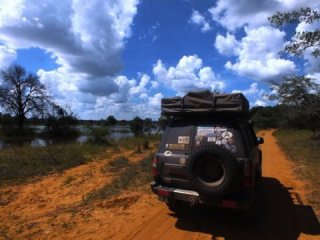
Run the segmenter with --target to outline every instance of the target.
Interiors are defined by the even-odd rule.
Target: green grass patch
[[[85,205],[95,200],[100,199],[107,199],[118,194],[123,190],[132,189],[136,190],[142,188],[144,188],[146,184],[152,180],[151,167],[151,163],[153,155],[151,155],[134,164],[127,162],[123,160],[118,160],[122,158],[120,158],[113,161],[113,162],[117,162],[117,166],[123,166],[125,162],[125,167],[122,167],[118,175],[113,179],[111,183],[106,184],[101,188],[92,192],[85,196],[84,195],[83,201]],[[109,170],[115,167],[109,164]]]
[[[320,213],[320,191],[319,193],[320,180],[319,176],[320,176],[320,139],[313,139],[311,131],[305,130],[277,130],[274,134],[278,141],[281,147],[289,157],[295,164],[294,170],[296,174],[300,179],[305,180],[307,184],[306,189],[310,192],[307,197],[309,202],[315,209],[318,214]]]
[[[53,172],[59,172],[72,167],[86,163],[98,157],[104,156],[106,148],[106,146],[93,144],[88,144],[68,143],[66,144],[59,144],[42,147],[32,147],[28,146],[18,147],[12,147],[0,150],[0,185],[12,182],[18,183],[26,181],[28,179],[33,177],[46,175]]]

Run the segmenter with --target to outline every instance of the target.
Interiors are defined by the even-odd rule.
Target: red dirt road
[[[0,189],[0,239],[101,239],[126,240],[131,239],[140,240],[186,240],[222,239],[229,240],[270,240],[320,239],[320,225],[311,206],[304,205],[305,191],[303,182],[297,180],[292,171],[293,167],[277,145],[271,131],[262,131],[258,135],[264,137],[266,143],[262,145],[263,157],[263,184],[264,188],[259,220],[254,223],[244,222],[242,218],[231,211],[204,208],[194,209],[179,218],[169,211],[163,203],[159,202],[146,186],[144,191],[136,192],[124,192],[118,196],[108,200],[99,200],[87,205],[81,204],[81,197],[96,186],[101,186],[104,182],[109,181],[113,177],[102,175],[100,169],[109,159],[94,162],[68,170],[61,174],[46,177],[40,181],[19,186],[10,186],[5,189]],[[136,161],[144,156],[129,153],[125,155],[132,161]],[[67,185],[63,182],[72,176],[74,180],[71,184]]]

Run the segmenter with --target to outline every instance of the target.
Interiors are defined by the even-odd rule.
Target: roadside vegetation
[[[311,131],[305,130],[288,130],[281,129],[283,130],[277,130],[274,134],[278,141],[281,147],[289,157],[294,163],[294,171],[299,178],[306,180],[307,186],[306,186],[308,202],[315,207],[316,212],[320,212],[320,194],[319,190],[320,182],[320,152],[319,148],[320,144],[320,139],[313,139]]]
[[[113,155],[118,154],[123,150],[131,150],[136,153],[140,153],[152,146],[157,144],[159,136],[144,137],[134,137],[118,140],[120,141],[101,142],[100,140],[97,142],[91,141],[82,144],[78,143],[68,143],[54,144],[42,147],[33,147],[29,145],[18,146],[6,148],[0,150],[0,186],[2,185],[14,183],[22,183],[29,180],[33,180],[37,177],[41,177],[46,175],[63,171],[67,169],[99,159],[111,159]],[[110,171],[118,171],[119,167],[125,169],[127,164],[129,164],[125,158],[121,158],[110,163]],[[126,173],[129,175],[130,171],[136,171],[132,168]],[[147,142],[148,148],[146,148],[146,140]]]
[[[60,172],[66,169],[71,168],[86,163],[95,159],[104,157],[107,154],[105,146],[87,143],[89,144],[67,143],[69,144],[57,144],[44,147],[32,147],[30,146],[14,147],[7,148],[0,150],[0,186],[9,183],[19,183],[24,182],[33,177],[40,177],[52,173]]]

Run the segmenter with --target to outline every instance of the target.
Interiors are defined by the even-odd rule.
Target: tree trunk
[[[20,133],[23,133],[24,132],[24,128],[25,116],[23,115],[18,115],[18,128]]]

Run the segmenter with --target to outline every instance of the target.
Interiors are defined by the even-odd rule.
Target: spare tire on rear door
[[[223,147],[218,145],[211,145],[200,148],[191,154],[187,166],[187,172],[189,180],[192,184],[195,190],[199,192],[200,194],[208,196],[223,196],[227,195],[231,191],[233,187],[233,183],[236,177],[237,170],[237,166],[236,161],[232,153]]]

